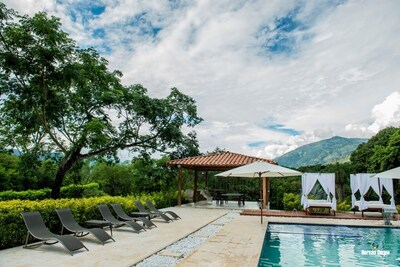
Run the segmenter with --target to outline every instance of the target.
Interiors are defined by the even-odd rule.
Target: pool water
[[[258,266],[375,266],[400,266],[400,229],[396,228],[370,227],[356,227],[321,225],[312,225],[290,224],[269,223],[260,257]]]

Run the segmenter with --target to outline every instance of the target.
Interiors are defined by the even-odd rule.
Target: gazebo
[[[182,177],[182,169],[194,170],[194,188],[193,201],[196,202],[198,174],[199,171],[205,171],[206,183],[208,179],[208,171],[226,171],[238,167],[252,163],[258,161],[262,161],[274,164],[277,164],[272,160],[240,154],[227,151],[225,152],[213,154],[202,156],[198,156],[180,159],[172,160],[166,163],[168,167],[169,166],[178,166],[178,206],[181,206]],[[268,190],[268,186],[264,180],[263,185],[265,192]]]

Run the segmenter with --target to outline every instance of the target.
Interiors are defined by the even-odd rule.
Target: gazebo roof
[[[172,160],[166,163],[168,167],[169,166],[179,165],[183,168],[201,171],[207,171],[205,170],[214,171],[223,171],[248,164],[257,161],[264,161],[269,163],[276,164],[273,160],[250,156],[245,155],[231,152],[230,151],[202,156],[198,156],[180,159]]]

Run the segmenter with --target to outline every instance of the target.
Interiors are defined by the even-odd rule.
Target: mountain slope
[[[300,147],[281,156],[274,159],[280,165],[289,167],[296,168],[303,166],[320,165],[318,164],[324,165],[332,163],[340,162],[344,162],[348,161],[351,153],[356,150],[359,144],[364,143],[368,141],[368,139],[356,138],[347,138],[336,136],[329,139],[323,140],[316,142]]]

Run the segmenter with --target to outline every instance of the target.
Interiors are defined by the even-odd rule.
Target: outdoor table
[[[395,216],[396,213],[398,217],[398,212],[396,208],[385,208],[382,213],[384,220],[384,224],[387,225],[391,225],[390,218],[391,217],[395,218],[396,214]]]
[[[112,223],[108,221],[100,220],[88,220],[84,223],[89,227],[95,227],[100,228],[109,227],[110,229],[111,236],[113,236],[112,231]]]
[[[241,206],[242,203],[243,207],[245,205],[244,194],[240,193],[224,193],[226,194],[222,194],[222,196],[225,200],[225,202],[228,202],[228,198],[237,198],[238,200],[238,206]]]

